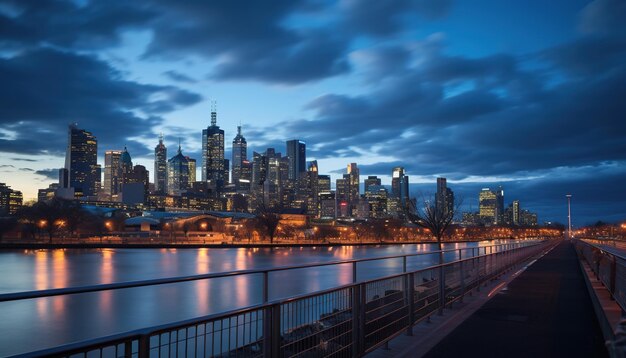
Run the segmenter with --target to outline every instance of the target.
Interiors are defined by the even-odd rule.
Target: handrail
[[[478,249],[480,255],[480,249],[499,247],[515,244],[542,242],[542,240],[537,241],[533,240],[520,242],[473,247],[441,250],[401,255],[395,255],[367,258],[313,263],[298,265],[292,265],[263,269],[239,270],[205,274],[184,276],[114,283],[72,287],[17,292],[0,294],[0,302],[40,298],[56,296],[122,289],[177,283],[189,282],[198,280],[220,278],[244,275],[262,274],[266,275],[272,272],[338,265],[349,264],[356,264],[361,262],[365,262],[430,255],[441,253],[465,251]],[[352,282],[356,282],[355,276]]]
[[[138,329],[116,334],[63,345],[27,353],[26,356],[44,356],[61,354],[70,356],[73,352],[83,352],[114,342],[125,342],[160,334],[166,332],[209,321],[243,314],[254,311],[266,310],[276,306],[285,304],[306,298],[317,296],[345,289],[350,289],[383,280],[387,280],[399,277],[442,268],[503,253],[509,253],[518,250],[538,246],[547,242],[547,240],[532,241],[527,245],[521,245],[505,251],[492,252],[487,254],[474,256],[408,271],[383,277],[351,283],[313,292],[296,295],[236,309],[202,316],[155,326]],[[348,260],[352,262],[356,260]]]
[[[626,260],[626,254],[612,250],[607,250],[607,248],[598,245],[604,245],[596,242],[591,242],[593,241],[597,241],[604,242],[602,241],[613,242],[626,243],[626,242],[617,240],[610,240],[588,239],[580,239],[579,241],[603,251],[608,252],[612,255],[620,258],[621,259]]]

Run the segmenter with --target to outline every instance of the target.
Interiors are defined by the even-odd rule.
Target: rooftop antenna
[[[216,106],[216,100],[211,100],[211,126],[216,126],[217,117]]]
[[[179,142],[178,152],[180,153],[182,152],[181,147],[181,140],[179,136],[178,140]]]
[[[162,131],[159,135],[159,143],[162,144],[164,139],[164,137]]]

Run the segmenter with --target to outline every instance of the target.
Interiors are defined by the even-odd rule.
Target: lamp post
[[[567,194],[566,197],[567,197],[568,209],[568,228],[567,239],[571,239],[572,237],[571,232],[572,228],[571,223],[571,199],[572,195],[571,194]]]

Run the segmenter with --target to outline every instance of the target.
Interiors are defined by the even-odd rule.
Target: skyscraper
[[[131,182],[131,178],[133,175],[133,165],[131,156],[126,147],[125,147],[121,154],[120,163],[121,173],[120,188],[120,192],[122,186]]]
[[[77,124],[70,124],[68,130],[68,145],[66,153],[65,168],[67,171],[67,181],[63,183],[66,188],[70,187],[74,188],[76,195],[89,196],[95,196],[100,189],[101,183],[101,169],[97,162],[97,139],[89,132],[78,128]]]
[[[436,207],[439,209],[444,210],[444,212],[449,212],[454,211],[454,194],[451,189],[447,187],[447,178],[437,178],[437,189],[435,201]]]
[[[519,200],[514,200],[512,203],[512,223],[515,225],[520,225],[520,204]]]
[[[367,194],[369,190],[370,187],[375,186],[380,186],[381,184],[381,179],[376,176],[368,176],[368,178],[364,180],[364,190],[365,194]]]
[[[503,224],[504,222],[504,192],[502,188],[502,186],[499,186],[497,191],[495,193],[496,197],[495,218],[495,223],[499,225]]]
[[[167,149],[163,142],[163,136],[162,133],[159,137],[159,142],[155,149],[154,175],[155,191],[162,193],[167,193]]]
[[[111,197],[118,194],[120,190],[121,186],[122,175],[121,166],[121,159],[122,151],[116,150],[107,150],[105,153],[104,182],[103,189],[104,192],[107,196],[109,201],[113,199]]]
[[[219,189],[225,184],[224,171],[225,171],[224,164],[224,132],[217,124],[217,114],[215,106],[213,102],[211,116],[211,125],[202,132],[202,181],[211,182]]]
[[[289,167],[288,178],[291,181],[297,181],[303,173],[307,171],[306,164],[306,144],[302,141],[295,139],[286,142],[287,150],[287,155],[289,163]]]
[[[189,180],[189,187],[192,187],[194,182],[196,181],[196,173],[197,163],[196,159],[190,158],[189,156],[185,156],[188,162],[189,172],[189,176],[188,174]]]
[[[356,163],[350,163],[347,167],[347,177],[343,176],[348,180],[348,200],[352,203],[350,204],[354,206],[359,199],[360,195],[360,177],[359,170]]]
[[[177,154],[168,161],[168,194],[180,196],[182,193],[186,192],[189,187],[189,166],[187,158],[182,153],[180,144],[179,146]]]
[[[403,167],[395,167],[392,171],[392,197],[397,199],[400,207],[397,209],[402,210],[407,207],[409,200],[409,177],[406,175]]]
[[[479,216],[481,220],[487,223],[492,224],[496,224],[496,193],[488,188],[483,188],[479,194]]]
[[[241,133],[241,126],[237,126],[237,134],[233,140],[232,145],[232,183],[235,184],[236,189],[238,190],[242,189],[242,185],[240,184],[240,180],[242,176],[242,170],[244,161],[247,161],[247,143],[245,138]]]

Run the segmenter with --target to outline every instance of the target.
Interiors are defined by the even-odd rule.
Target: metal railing
[[[623,251],[626,246],[624,242],[613,242],[609,240],[583,239],[585,240],[575,240],[575,246],[579,256],[585,259],[598,280],[600,280],[610,293],[612,297],[621,308],[623,312],[626,312],[626,255],[612,248],[617,248]]]
[[[547,241],[525,242],[444,251],[458,251],[458,260],[411,271],[407,271],[407,257],[439,253],[435,252],[293,266],[261,270],[250,270],[84,287],[25,292],[0,295],[0,301],[7,301],[135,287],[249,274],[264,274],[264,303],[254,306],[188,320],[33,352],[28,356],[107,357],[165,357],[176,356],[255,357],[297,357],[312,356],[355,357],[370,352],[401,333],[412,334],[412,326],[477,289],[484,283],[500,275],[516,264],[542,251],[551,243]],[[268,302],[268,278],[271,272],[350,263],[353,268],[353,283],[321,291]],[[356,282],[357,263],[400,258],[404,261],[402,273],[366,281]]]

